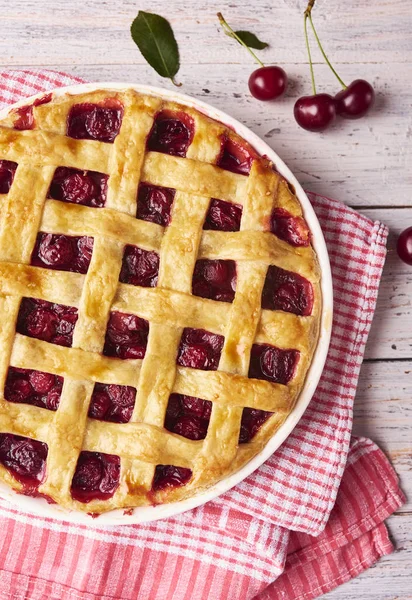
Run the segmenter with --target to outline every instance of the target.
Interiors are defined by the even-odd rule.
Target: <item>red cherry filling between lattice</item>
[[[279,310],[295,314],[299,316],[307,316],[312,313],[314,298],[312,285],[308,280],[297,274],[272,265],[268,269],[266,278],[262,294],[262,308],[270,310]]]
[[[155,223],[164,227],[166,227],[170,224],[172,207],[176,190],[169,188],[143,183],[139,185],[137,207],[136,217],[142,220]]]
[[[242,414],[241,424],[239,436],[239,444],[246,443],[252,440],[252,439],[262,426],[273,413],[257,409],[244,408]]]
[[[192,293],[197,296],[230,303],[234,301],[236,286],[236,263],[232,260],[217,260],[201,259],[196,262],[193,275],[192,286]]]
[[[4,160],[0,160],[0,194],[7,194],[9,191],[14,179],[15,172],[17,168],[17,163],[10,161]]]
[[[130,386],[125,386],[113,384],[108,384],[96,383],[92,395],[89,407],[88,417],[103,421],[119,423],[125,423],[129,422],[132,415],[135,403],[136,393],[136,389]]]
[[[84,236],[80,237],[45,233],[38,233],[36,243],[31,258],[31,265],[62,271],[67,271],[86,274],[88,270],[92,256],[93,246],[93,238]]]
[[[23,486],[23,492],[29,494],[35,494],[38,487],[45,479],[46,469],[46,461],[48,449],[47,444],[42,442],[24,437],[6,433],[0,433],[0,463],[9,470],[12,474]]]
[[[145,355],[149,330],[149,323],[145,320],[134,315],[112,311],[110,315],[106,333],[105,343],[103,353],[106,356],[117,357],[123,359],[142,359]]]
[[[257,156],[255,152],[247,148],[242,144],[234,141],[228,138],[222,140],[221,152],[217,162],[218,166],[226,170],[243,175],[248,175],[250,171],[253,161]]]
[[[17,321],[17,332],[24,335],[59,345],[69,347],[72,345],[73,334],[74,328],[78,318],[78,310],[74,307],[67,306],[33,298],[23,298],[21,303]]]
[[[253,344],[251,352],[249,370],[249,377],[287,385],[294,375],[299,358],[300,353],[296,350],[282,349],[266,344]]]
[[[186,367],[203,370],[217,370],[224,341],[224,337],[201,329],[185,328],[183,331],[178,350],[177,360],[177,364],[181,366]]]
[[[240,230],[240,226],[242,213],[242,208],[240,205],[213,198],[212,197],[204,224],[203,229],[208,230],[234,232]]]
[[[74,105],[70,110],[67,120],[67,136],[77,139],[90,139],[109,143],[113,143],[120,130],[123,114],[123,108],[118,102],[107,100],[104,105],[88,103]]]
[[[168,110],[164,110],[157,114],[147,140],[147,150],[158,152],[181,157],[185,157],[188,149],[192,141],[194,132],[194,121],[190,116],[182,112],[175,113]]]
[[[275,208],[272,213],[270,222],[271,232],[294,247],[307,247],[310,243],[310,234],[309,229],[304,219],[299,216],[294,216],[283,208]]]
[[[44,372],[28,369],[23,369],[14,367],[10,367],[8,371],[4,391],[4,397],[8,402],[29,404],[54,411],[58,410],[63,383],[63,377]]]
[[[159,255],[155,252],[142,249],[132,245],[126,245],[124,252],[121,272],[119,277],[120,282],[127,283],[142,287],[156,287],[158,282],[159,262]]]
[[[33,113],[33,107],[48,103],[52,100],[52,95],[53,94],[49,93],[37,99],[31,104],[22,106],[18,108],[13,111],[17,116],[17,118],[14,122],[13,127],[18,130],[29,130],[34,128],[35,124]]]
[[[152,485],[152,490],[155,492],[164,490],[168,488],[182,486],[188,483],[192,476],[192,472],[189,468],[178,467],[171,465],[156,465],[155,473]]]
[[[179,394],[171,394],[169,398],[164,425],[167,430],[192,440],[200,440],[206,437],[212,409],[212,402],[195,397]]]
[[[80,453],[72,481],[71,490],[71,494],[74,499],[83,503],[87,503],[95,499],[106,500],[112,497],[119,485],[120,473],[120,459],[118,456],[95,452],[84,451]]]
[[[47,197],[53,199],[62,201],[91,207],[100,208],[105,205],[107,194],[108,175],[93,171],[86,171],[73,168],[63,167],[58,167],[55,171],[48,193]]]

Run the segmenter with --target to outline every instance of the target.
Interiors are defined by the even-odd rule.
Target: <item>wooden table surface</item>
[[[409,502],[387,521],[398,550],[357,578],[325,596],[329,600],[375,600],[412,598],[412,312],[412,268],[400,262],[394,250],[397,235],[403,228],[412,225],[412,63],[412,3],[407,0],[349,0],[345,2],[318,0],[313,17],[326,50],[345,82],[364,77],[373,84],[377,92],[376,106],[372,114],[363,120],[341,122],[324,134],[310,133],[298,128],[293,118],[293,103],[297,96],[312,93],[304,43],[302,13],[306,4],[300,0],[269,1],[265,0],[206,2],[202,0],[160,0],[142,5],[131,0],[108,2],[100,0],[0,0],[0,63],[3,68],[29,68],[44,67],[71,72],[88,80],[136,82],[169,87],[171,83],[158,77],[146,64],[130,37],[129,27],[139,8],[161,14],[170,20],[179,44],[182,64],[178,79],[183,83],[182,92],[204,100],[236,117],[264,139],[279,153],[306,189],[339,199],[371,218],[383,221],[390,227],[389,252],[380,289],[377,311],[368,343],[355,404],[354,434],[371,437],[387,454],[399,475]],[[260,103],[250,96],[247,85],[248,76],[254,67],[248,53],[219,31],[216,13],[219,9],[235,28],[252,30],[272,46],[259,54],[264,62],[280,64],[287,72],[291,81],[286,97],[275,103]],[[322,62],[320,52],[313,46],[318,89],[333,94],[338,91],[338,82]]]

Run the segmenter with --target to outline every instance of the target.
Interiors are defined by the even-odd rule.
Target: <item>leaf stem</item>
[[[235,32],[228,24],[221,13],[219,12],[217,15],[226,35],[233,38],[239,42],[243,46],[244,46],[258,64],[262,67],[264,67],[264,63],[260,60],[247,44],[244,43]]]
[[[313,65],[312,60],[310,48],[308,37],[307,26],[307,19],[308,15],[307,11],[305,11],[304,18],[304,29],[306,45],[309,61],[311,76],[313,95],[316,95],[316,87],[314,73]]]
[[[332,65],[327,56],[323,48],[319,38],[318,36],[312,19],[311,10],[310,9],[307,15],[305,11],[305,19],[306,21],[306,16],[308,16],[310,21],[311,26],[316,39],[317,43],[326,62],[341,85],[342,85],[343,89],[346,89],[346,85],[340,77]],[[312,4],[313,7],[314,0],[311,0]]]
[[[175,82],[177,81],[174,79],[176,78],[172,77],[170,78],[173,84],[177,87],[181,87],[182,85],[182,83]]]

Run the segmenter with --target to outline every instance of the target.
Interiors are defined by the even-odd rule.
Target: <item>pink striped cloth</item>
[[[27,514],[0,499],[0,599],[147,600],[266,600],[314,598],[356,575],[393,549],[383,521],[405,501],[393,470],[381,452],[369,439],[351,439],[352,407],[365,345],[374,311],[386,250],[387,228],[379,222],[375,223],[333,200],[309,194],[325,235],[331,261],[334,282],[335,304],[332,341],[325,369],[313,400],[296,428],[279,450],[259,469],[239,485],[214,501],[176,517],[139,526],[100,526],[97,518],[88,526],[77,526]],[[66,74],[48,71],[7,71],[0,74],[0,104],[12,103],[25,96],[82,81]]]

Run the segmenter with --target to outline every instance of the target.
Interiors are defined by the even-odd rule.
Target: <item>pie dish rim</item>
[[[176,91],[145,85],[116,82],[96,82],[71,85],[44,91],[21,100],[0,110],[0,119],[5,117],[12,109],[27,105],[49,93],[56,97],[66,94],[78,94],[101,90],[124,91],[131,88],[142,94],[153,95],[191,107],[231,128],[254,148],[260,156],[266,155],[275,165],[279,173],[293,186],[312,235],[312,246],[317,257],[320,270],[321,307],[319,335],[311,364],[307,372],[304,384],[292,411],[261,451],[237,471],[222,479],[206,490],[184,500],[152,506],[139,506],[126,511],[122,508],[112,510],[99,515],[98,525],[135,524],[171,517],[204,504],[216,498],[242,481],[264,463],[279,447],[291,433],[303,415],[312,398],[322,373],[328,351],[331,333],[333,310],[333,298],[332,279],[328,253],[321,228],[315,213],[306,194],[296,178],[276,152],[246,126],[231,116],[207,103]],[[0,481],[0,497],[9,500],[22,510],[46,517],[82,524],[91,524],[92,520],[89,514],[67,509],[61,506],[47,503],[45,499],[22,495]]]

